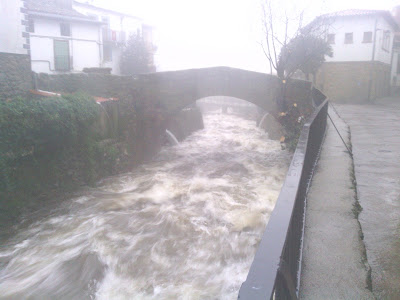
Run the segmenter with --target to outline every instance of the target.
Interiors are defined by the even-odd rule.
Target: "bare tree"
[[[273,69],[277,72],[277,76],[283,80],[286,78],[284,70],[284,61],[280,57],[281,49],[286,48],[288,41],[298,35],[302,26],[304,11],[302,11],[296,16],[290,16],[286,9],[282,14],[279,14],[279,10],[273,7],[273,1],[266,1],[263,6],[263,14],[262,23],[264,31],[264,43],[261,43],[263,51],[269,62],[271,69],[271,74]]]
[[[276,3],[271,0],[265,0],[263,7],[263,12],[262,23],[264,31],[264,41],[261,46],[271,68],[271,74],[274,69],[277,75],[281,80],[281,91],[280,96],[277,100],[280,111],[287,111],[286,94],[287,82],[297,70],[302,70],[306,75],[315,73],[325,59],[325,55],[332,55],[330,46],[326,41],[326,34],[331,20],[323,17],[318,17],[312,22],[305,27],[303,24],[305,9],[289,10],[284,7],[284,3]]]
[[[293,75],[298,69],[302,69],[304,64],[308,64],[308,60],[314,60],[313,54],[321,56],[317,50],[323,50],[324,55],[330,55],[329,46],[323,47],[329,25],[330,20],[323,17],[319,17],[305,27],[303,25],[305,9],[290,11],[281,7],[284,4],[279,3],[280,7],[275,6],[273,0],[266,0],[263,6],[263,12],[262,23],[264,31],[264,41],[261,45],[264,53],[269,62],[271,73],[274,69],[281,80],[282,78],[283,83]],[[293,45],[301,45],[304,52],[306,42],[310,42],[308,46],[309,49],[307,57],[302,57]],[[311,49],[316,45],[318,49]]]

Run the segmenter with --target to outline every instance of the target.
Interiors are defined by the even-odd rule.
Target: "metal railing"
[[[301,269],[302,250],[306,199],[307,192],[325,133],[328,109],[328,100],[325,100],[315,111],[303,128],[284,183],[269,221],[261,240],[246,280],[242,285],[239,292],[238,299],[242,300],[275,299],[297,299],[299,290]]]

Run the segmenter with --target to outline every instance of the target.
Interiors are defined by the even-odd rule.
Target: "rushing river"
[[[166,146],[155,159],[130,173],[109,178],[99,183],[96,188],[88,189],[83,196],[64,202],[60,211],[32,224],[1,245],[0,256],[0,299],[207,299],[236,299],[241,283],[245,280],[258,244],[278,195],[289,163],[289,155],[280,149],[279,142],[269,140],[266,134],[256,127],[255,123],[232,115],[208,114],[204,116],[205,129],[193,134],[178,146]]]

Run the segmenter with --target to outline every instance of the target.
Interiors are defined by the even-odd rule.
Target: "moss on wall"
[[[28,92],[33,86],[30,59],[29,55],[16,54],[8,53],[0,53],[0,100],[4,100],[11,99],[17,96],[27,96]]]
[[[118,133],[112,126],[111,117],[104,117],[107,111],[89,96],[81,94],[59,97],[38,99],[28,98],[16,98],[11,101],[0,102],[0,166],[2,171],[0,175],[0,219],[13,219],[24,210],[28,210],[37,205],[37,199],[62,191],[66,191],[81,185],[92,184],[100,178],[117,172],[124,167],[124,156],[127,151],[119,138]],[[97,124],[101,123],[104,118],[110,123],[106,125],[106,133],[99,131]]]

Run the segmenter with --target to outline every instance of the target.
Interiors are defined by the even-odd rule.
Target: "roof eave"
[[[74,3],[74,5],[76,5],[88,8],[100,10],[106,12],[112,13],[118,15],[126,17],[129,17],[137,20],[143,22],[143,19],[139,17],[124,13],[100,7],[85,3],[84,3],[77,1],[73,1]]]
[[[317,20],[318,19],[322,19],[341,18],[357,17],[374,16],[381,16],[392,26],[395,31],[399,31],[400,29],[399,25],[397,23],[393,18],[391,14],[387,11],[377,11],[379,12],[374,12],[363,14],[356,14],[350,15],[352,14],[346,15],[326,15],[318,16],[313,22]]]
[[[107,23],[95,20],[73,16],[71,16],[56,14],[41,12],[36,11],[28,10],[28,14],[32,16],[41,17],[51,19],[64,20],[69,21],[73,21],[89,23],[101,25],[103,25]]]

